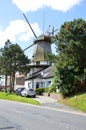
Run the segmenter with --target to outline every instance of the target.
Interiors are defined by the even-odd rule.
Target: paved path
[[[39,96],[37,95],[35,99],[41,103],[39,104],[44,104],[49,103],[58,102],[56,100],[49,97],[43,96]]]
[[[46,107],[58,109],[67,111],[78,112],[82,112],[80,111],[75,109],[67,106],[58,102],[56,102],[58,101],[49,97],[44,96],[40,96],[36,95],[38,96],[34,99],[40,102],[41,106]]]

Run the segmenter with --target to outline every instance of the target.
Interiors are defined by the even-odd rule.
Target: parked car
[[[28,97],[36,97],[36,91],[33,89],[23,89],[25,90],[21,91],[21,96]]]
[[[21,92],[25,89],[27,88],[23,87],[21,88],[17,88],[15,92],[16,95],[21,95]]]
[[[0,91],[3,92],[5,91],[5,87],[4,86],[0,86]]]
[[[5,89],[3,88],[2,87],[1,92],[5,92]]]

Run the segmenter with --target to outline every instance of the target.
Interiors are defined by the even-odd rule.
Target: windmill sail
[[[33,33],[35,37],[36,39],[37,37],[35,33],[28,20],[24,13],[23,14],[23,15],[29,26]]]

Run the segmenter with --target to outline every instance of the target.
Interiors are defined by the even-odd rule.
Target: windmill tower
[[[32,63],[33,61],[33,64],[44,64],[42,63],[46,64],[45,63],[49,65],[48,58],[47,57],[48,53],[52,53],[51,48],[51,36],[47,34],[48,35],[44,35],[44,34],[37,37],[37,36],[31,26],[26,16],[24,15],[26,14],[23,14],[25,19],[26,19],[27,22],[35,37],[35,39],[32,45],[31,45],[25,49],[25,50],[29,48],[34,45],[34,49],[33,56],[31,62]]]
[[[31,45],[24,50],[26,50],[30,48],[30,47],[34,45],[34,49],[33,56],[31,60],[31,63],[29,65],[31,69],[29,75],[28,73],[27,80],[28,78],[31,82],[31,85],[30,85],[33,89],[33,86],[37,86],[35,88],[39,87],[38,83],[37,85],[33,85],[36,83],[34,83],[34,79],[38,76],[39,78],[42,74],[42,71],[51,65],[50,61],[49,61],[47,56],[48,56],[49,53],[52,53],[51,48],[51,36],[49,35],[44,35],[44,34],[37,37],[28,20],[26,16],[24,15],[26,14],[23,14],[25,19],[27,22],[35,37],[35,39],[32,45]]]
[[[46,35],[40,35],[34,42],[35,46],[34,47],[33,59],[31,60],[37,64],[45,64],[46,62],[47,65],[51,65],[50,64],[47,58],[48,53],[52,53],[51,50],[51,37]]]

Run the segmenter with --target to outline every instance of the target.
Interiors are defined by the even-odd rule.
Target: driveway
[[[40,102],[40,104],[53,103],[58,102],[56,100],[49,97],[43,96],[41,96],[37,95],[35,99]]]
[[[65,105],[60,103],[55,99],[53,99],[50,97],[42,96],[38,96],[37,94],[36,98],[33,98],[36,100],[40,102],[40,106],[46,107],[54,109],[66,110],[64,111],[71,112],[69,111],[73,112],[77,112],[82,113],[81,111],[77,110],[76,109]]]

